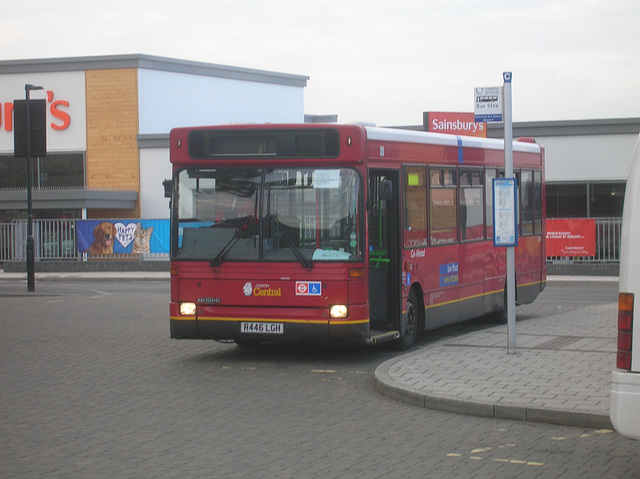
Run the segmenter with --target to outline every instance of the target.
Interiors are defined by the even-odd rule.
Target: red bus
[[[165,182],[165,194],[171,198],[171,280],[170,333],[172,338],[233,340],[242,345],[274,340],[353,340],[372,344],[393,340],[400,349],[411,348],[419,332],[491,313],[502,316],[505,309],[506,250],[493,246],[492,180],[504,175],[504,141],[355,125],[285,125],[265,124],[172,129],[169,147],[174,176]],[[546,280],[544,236],[544,157],[542,148],[531,140],[514,142],[514,169],[519,185],[519,243],[516,249],[517,303],[531,302],[543,290]]]

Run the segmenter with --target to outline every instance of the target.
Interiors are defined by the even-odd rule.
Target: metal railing
[[[75,220],[65,219],[55,219],[51,220],[33,220],[34,250],[36,260],[67,260],[78,259],[82,256],[76,252]],[[15,261],[19,262],[26,261],[27,221],[17,220],[10,223],[0,224],[0,261],[7,262]]]
[[[76,219],[41,219],[33,221],[35,252],[36,261],[59,260],[86,260],[86,255],[77,250]],[[549,257],[547,261],[563,263],[571,262],[576,263],[619,263],[620,249],[620,236],[622,224],[622,218],[596,218],[596,255],[587,257]],[[27,220],[15,220],[9,223],[0,223],[0,262],[26,262]],[[168,259],[168,254],[144,254],[140,259]],[[104,256],[104,259],[122,259],[124,255]]]
[[[76,219],[39,219],[33,221],[34,249],[35,261],[82,261],[88,258],[87,254],[79,251],[77,246]],[[26,262],[26,248],[28,225],[27,220],[15,220],[8,223],[0,223],[0,262]],[[99,257],[99,259],[126,259],[147,260],[168,259],[168,253],[145,253],[136,255],[126,254],[116,254]],[[97,258],[93,254],[92,259]]]

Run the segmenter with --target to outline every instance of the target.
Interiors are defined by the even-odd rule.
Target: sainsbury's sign
[[[54,119],[47,126],[55,130],[65,130],[70,126],[71,118],[69,111],[70,104],[69,101],[62,99],[55,99],[55,93],[51,90],[46,91],[47,96],[46,100],[50,116]],[[5,102],[0,104],[0,126],[6,131],[13,131],[13,102]]]
[[[424,112],[424,129],[430,132],[451,134],[467,136],[483,137],[487,137],[487,128],[486,123],[480,122],[475,122],[474,113],[442,112]]]
[[[47,150],[52,152],[59,151],[81,151],[86,149],[86,114],[85,81],[84,72],[54,72],[49,73],[0,75],[0,153],[13,153],[13,141],[14,121],[13,104],[14,100],[22,100],[25,96],[25,84],[41,85],[44,89],[31,91],[31,99],[45,100],[46,104]]]

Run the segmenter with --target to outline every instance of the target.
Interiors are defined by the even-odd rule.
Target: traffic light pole
[[[25,84],[26,106],[26,115],[27,127],[26,131],[27,155],[27,203],[28,217],[26,253],[27,253],[27,290],[31,292],[35,291],[35,243],[33,233],[33,217],[32,200],[33,178],[31,152],[31,131],[30,92],[33,90],[40,90],[44,87]]]

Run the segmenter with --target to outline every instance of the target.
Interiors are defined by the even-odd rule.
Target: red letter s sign
[[[62,124],[51,123],[51,127],[56,130],[63,130],[69,127],[70,123],[70,115],[65,111],[59,109],[60,106],[69,107],[69,102],[64,100],[59,100],[51,103],[50,110],[51,114],[56,118],[62,121]]]
[[[50,112],[52,116],[56,118],[62,122],[62,124],[51,123],[51,127],[56,130],[63,130],[69,127],[70,123],[70,115],[65,111],[59,109],[60,105],[67,108],[69,107],[69,102],[64,100],[53,101],[54,96],[54,92],[51,90],[47,90],[47,100],[50,104]]]

